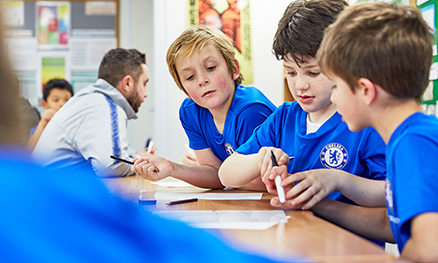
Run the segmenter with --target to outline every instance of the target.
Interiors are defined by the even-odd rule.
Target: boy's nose
[[[296,89],[299,90],[307,90],[309,87],[310,86],[308,82],[304,80],[301,79],[297,79],[296,83],[295,84]]]
[[[198,86],[201,87],[207,84],[209,84],[209,82],[208,78],[204,77],[200,77],[199,81]]]

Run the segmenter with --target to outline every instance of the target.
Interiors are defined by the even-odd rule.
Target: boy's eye
[[[208,67],[207,70],[211,71],[215,69],[217,67],[215,66],[211,66],[213,67]]]
[[[309,72],[309,75],[312,76],[317,76],[321,73],[319,72]]]
[[[292,76],[296,76],[298,74],[295,72],[287,72],[288,75]]]
[[[336,89],[336,85],[334,85],[333,84],[332,89]]]
[[[186,78],[186,80],[190,80],[194,78],[194,75],[190,75],[190,76]]]

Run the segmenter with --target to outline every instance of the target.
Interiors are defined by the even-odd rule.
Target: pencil
[[[184,200],[172,201],[165,204],[167,205],[173,205],[185,203],[191,202],[195,202],[198,201],[198,198],[194,198],[190,199],[186,199]]]
[[[135,163],[131,161],[130,161],[117,157],[113,155],[110,155],[110,158],[118,160],[132,165]]]

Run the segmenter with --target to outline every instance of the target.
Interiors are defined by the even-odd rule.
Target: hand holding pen
[[[171,175],[171,174],[174,169],[172,162],[162,157],[154,156],[150,156],[146,157],[142,157],[134,159],[134,164],[131,171],[138,173],[144,178],[148,180],[155,181],[163,179]]]
[[[262,147],[258,153],[260,174],[262,181],[266,186],[267,191],[272,194],[278,194],[276,189],[274,180],[270,179],[269,177],[273,168],[272,165],[271,151],[273,151],[279,166],[283,165],[287,165],[289,162],[289,156],[280,149],[272,147]]]

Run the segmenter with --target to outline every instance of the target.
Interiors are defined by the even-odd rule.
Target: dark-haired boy
[[[41,103],[42,107],[45,109],[43,115],[42,113],[41,118],[37,125],[31,129],[30,134],[30,138],[28,142],[28,146],[33,149],[37,143],[43,131],[53,116],[74,94],[73,88],[66,80],[62,79],[52,79],[46,83],[43,88],[43,97]]]
[[[366,236],[392,242],[396,241],[402,257],[419,262],[438,262],[438,162],[432,159],[438,154],[438,121],[436,117],[426,115],[422,112],[421,97],[429,82],[429,72],[432,61],[432,33],[417,8],[376,2],[355,5],[345,10],[333,25],[327,29],[317,56],[322,70],[335,84],[332,98],[344,120],[352,131],[359,131],[367,127],[375,127],[387,145],[387,182],[369,182],[365,184],[359,178],[348,176],[338,178],[336,185],[329,187],[342,192],[357,202],[369,206],[380,206],[386,204],[387,209],[367,207],[351,206],[325,199],[311,209],[347,228]]]

